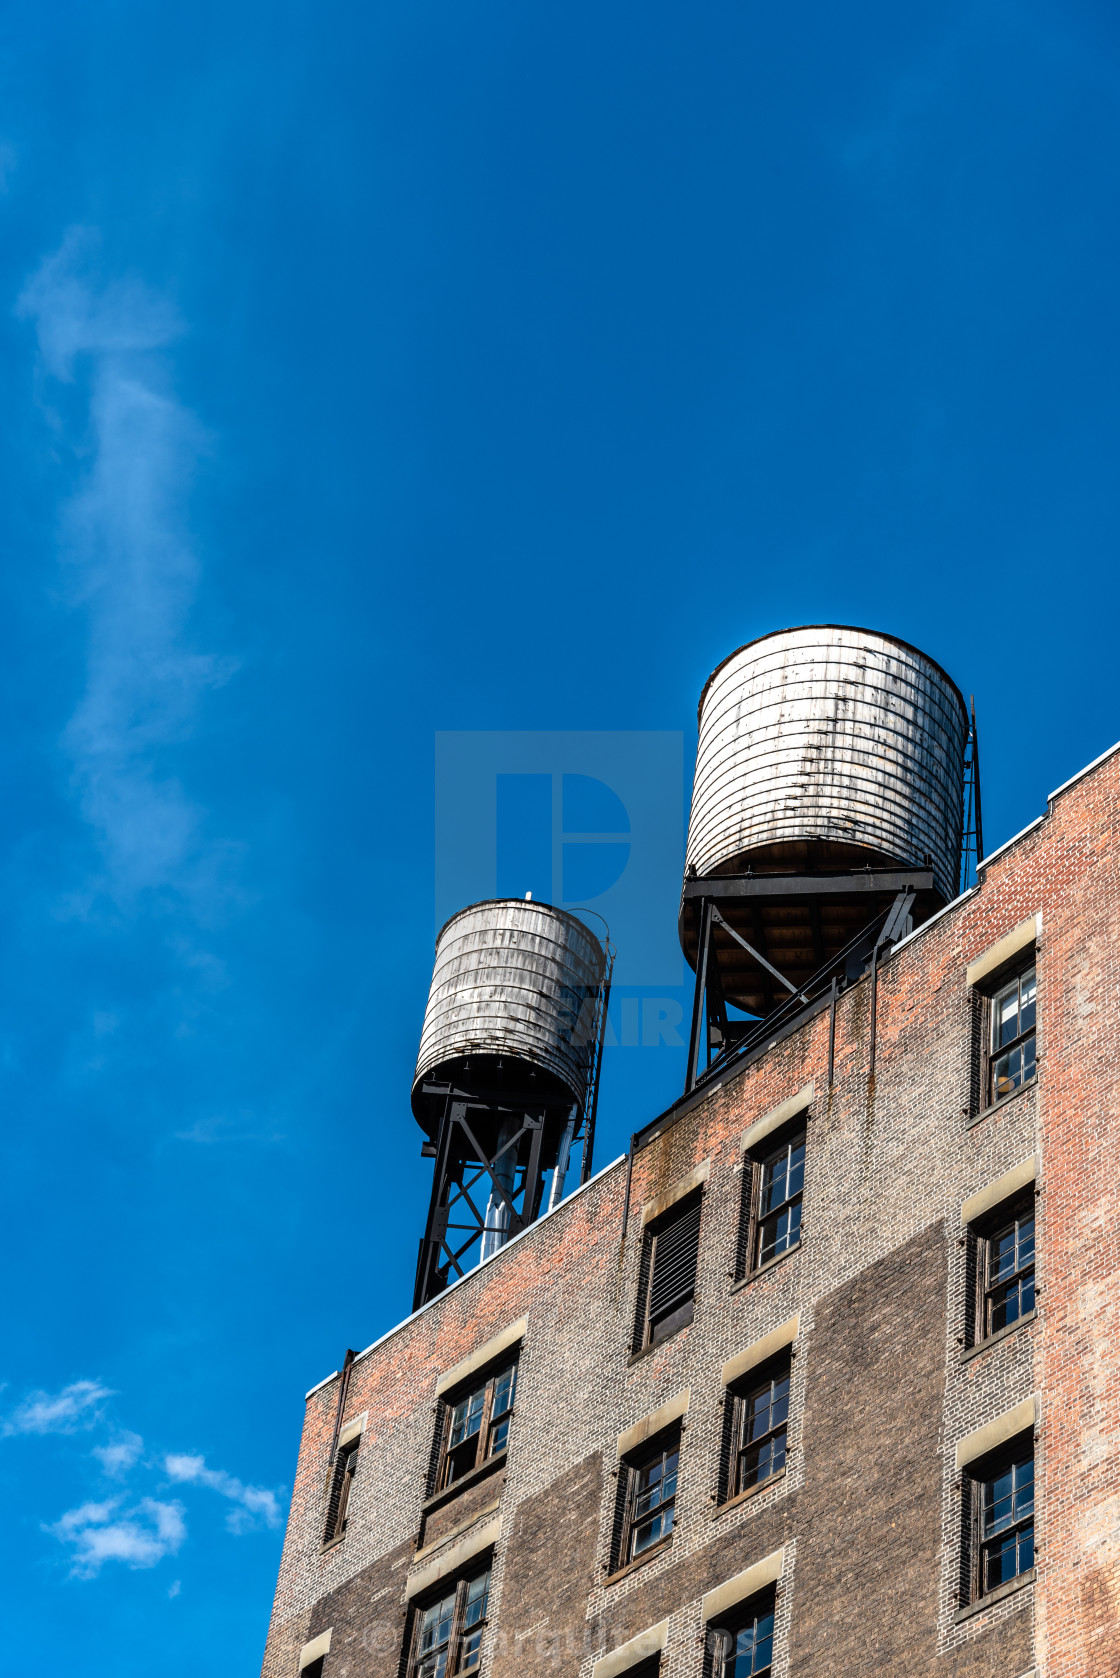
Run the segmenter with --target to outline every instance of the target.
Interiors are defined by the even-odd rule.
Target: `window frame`
[[[725,1481],[719,1503],[724,1504],[761,1490],[785,1473],[790,1452],[789,1437],[793,1371],[793,1349],[791,1345],[748,1372],[729,1387],[725,1395],[725,1409],[729,1411]],[[769,1412],[773,1415],[775,1387],[784,1382],[786,1393],[776,1401],[786,1407],[781,1420],[747,1443],[746,1430],[752,1414],[751,1402],[768,1388],[770,1395]],[[759,1448],[782,1435],[781,1463],[764,1476],[747,1485],[744,1479],[744,1459],[749,1450]]]
[[[1037,1216],[1035,1187],[1032,1183],[1029,1189],[1010,1198],[992,1210],[973,1231],[976,1248],[976,1294],[974,1304],[974,1344],[979,1346],[1012,1329],[1036,1310]],[[1013,1270],[993,1281],[991,1274],[993,1253],[997,1239],[1014,1229],[1017,1250],[1019,1245],[1019,1226],[1029,1218],[1032,1226],[1029,1258],[1019,1261]],[[997,1327],[992,1326],[994,1297],[1001,1292],[1006,1296],[1013,1284],[1018,1284],[1020,1302],[1029,1288],[1030,1304],[1021,1306],[1016,1318]]]
[[[644,1227],[639,1279],[639,1307],[632,1351],[636,1354],[665,1341],[692,1321],[695,1311],[703,1219],[704,1192],[701,1184]],[[655,1321],[652,1316],[656,1276],[658,1243],[669,1230],[696,1214],[695,1254],[689,1295],[670,1302],[671,1308],[661,1313]]]
[[[420,1678],[422,1662],[432,1653],[423,1651],[420,1646],[423,1623],[428,1611],[453,1598],[448,1638],[442,1646],[447,1650],[444,1668],[444,1678],[460,1678],[461,1674],[476,1673],[481,1669],[481,1646],[488,1624],[489,1594],[492,1563],[488,1557],[483,1565],[472,1567],[456,1578],[451,1589],[447,1589],[448,1581],[444,1580],[425,1598],[413,1604],[406,1678]],[[483,1612],[468,1623],[468,1600],[471,1587],[480,1579],[485,1579]],[[464,1647],[470,1637],[476,1638],[474,1661],[469,1666],[462,1663]]]
[[[448,1492],[508,1450],[508,1435],[516,1410],[520,1355],[516,1352],[511,1356],[503,1355],[490,1366],[442,1397],[440,1402],[438,1459],[431,1496]],[[456,1409],[480,1395],[479,1425],[456,1446],[451,1443]],[[495,1413],[495,1401],[499,1386],[509,1373],[513,1390],[504,1408]],[[474,1448],[470,1463],[452,1475],[451,1470],[458,1458],[466,1459],[465,1447],[473,1440]],[[500,1441],[494,1443],[500,1430]]]
[[[969,1465],[968,1474],[970,1502],[969,1520],[970,1550],[968,1571],[969,1593],[968,1606],[980,1604],[1019,1582],[1029,1582],[1026,1576],[1033,1573],[1036,1560],[1034,1534],[1037,1505],[1036,1454],[1033,1430],[1028,1430],[979,1462]],[[1013,1503],[1011,1518],[998,1533],[988,1534],[985,1530],[985,1515],[988,1489],[994,1486],[1001,1476],[1027,1464],[1031,1465],[1030,1489],[1030,1509],[1016,1517]],[[992,1585],[987,1583],[987,1562],[989,1553],[1012,1532],[1015,1536],[1017,1552],[1020,1536],[1030,1528],[1031,1558],[1027,1566],[1020,1568],[1009,1578]],[[1013,1501],[1020,1489],[1012,1481]]]
[[[756,1635],[760,1620],[769,1619],[770,1658],[766,1666],[756,1666],[752,1652],[752,1671],[748,1678],[771,1678],[775,1667],[775,1644],[777,1640],[777,1591],[771,1586],[755,1594],[709,1625],[707,1641],[706,1678],[735,1678],[734,1668],[736,1656],[735,1645],[739,1636],[749,1626]],[[720,1649],[718,1640],[725,1637],[731,1642],[730,1661],[726,1648]]]
[[[324,1547],[340,1542],[347,1530],[353,1483],[357,1471],[359,1451],[363,1435],[359,1433],[347,1443],[336,1448],[334,1460],[330,1470],[326,1517],[322,1543]]]
[[[987,993],[987,1021],[984,1039],[986,1046],[986,1059],[984,1085],[987,1106],[993,1106],[1033,1082],[1037,1075],[1037,962],[1033,948],[1029,958],[1020,962],[1016,968],[1004,973],[997,984],[993,984]],[[1031,1024],[997,1046],[995,1039],[999,1020],[999,1005],[1014,987],[1018,993],[1017,1012],[1021,1023],[1023,1009],[1022,986],[1028,975],[1033,979],[1035,989],[1029,1005],[1032,1011]],[[998,1093],[996,1087],[996,1067],[1002,1059],[1025,1049],[1029,1043],[1032,1047],[1031,1069],[1029,1075],[1021,1075],[1018,1082]]]
[[[675,1533],[683,1435],[681,1425],[677,1422],[621,1459],[619,1464],[618,1511],[615,1540],[610,1561],[610,1576],[615,1575],[641,1563],[671,1545]],[[662,1468],[670,1457],[676,1457],[671,1498],[658,1500],[658,1512],[670,1506],[672,1515],[669,1531],[663,1532],[640,1552],[634,1553],[635,1536],[645,1518],[637,1515],[637,1503],[642,1474],[660,1461]]]
[[[736,1265],[737,1280],[744,1281],[800,1249],[804,1240],[805,1179],[808,1163],[809,1114],[804,1109],[779,1130],[764,1139],[744,1155],[740,1232]],[[785,1151],[788,1160],[790,1151],[799,1146],[803,1148],[800,1188],[766,1213],[762,1214],[762,1198],[766,1167]],[[764,1226],[780,1217],[785,1208],[794,1206],[798,1209],[797,1238],[765,1260],[761,1257]]]

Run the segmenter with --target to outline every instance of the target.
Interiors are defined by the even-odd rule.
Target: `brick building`
[[[1120,896],[1116,885],[1120,747],[1052,794],[1045,814],[982,864],[978,884],[900,941],[832,1003],[807,1007],[766,1043],[690,1093],[636,1136],[632,1148],[493,1256],[308,1393],[296,1481],[263,1670],[265,1678],[417,1678],[466,1670],[492,1678],[717,1678],[948,1674],[969,1678],[1099,1678],[1120,1672],[1120,1295]]]

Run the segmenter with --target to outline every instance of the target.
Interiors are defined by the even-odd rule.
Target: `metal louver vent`
[[[649,1319],[652,1325],[693,1297],[698,1256],[701,1209],[701,1197],[697,1194],[677,1208],[657,1231],[653,1239],[652,1274],[650,1286]]]

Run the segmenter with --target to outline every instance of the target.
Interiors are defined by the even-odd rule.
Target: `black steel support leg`
[[[689,1093],[695,1087],[701,1034],[705,1020],[705,996],[711,934],[712,905],[709,899],[702,899],[700,906],[701,922],[687,1071],[685,1093]]]

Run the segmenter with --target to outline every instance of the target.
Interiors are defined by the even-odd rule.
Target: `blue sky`
[[[333,4],[10,2],[0,10],[0,295],[3,776],[0,956],[5,1321],[0,1399],[5,1656],[12,1668],[119,1678],[259,1669],[305,1389],[405,1314],[429,1181],[407,1102],[434,936],[434,734],[450,729],[681,732],[688,768],[699,687],[726,652],[765,630],[807,620],[872,624],[921,644],[977,697],[989,849],[1042,811],[1047,792],[1120,736],[1116,690],[1120,23],[1104,3],[662,4]],[[680,1088],[682,1051],[642,1041],[621,1017],[602,1083],[601,1162]],[[651,916],[673,915],[673,867],[651,894]]]

